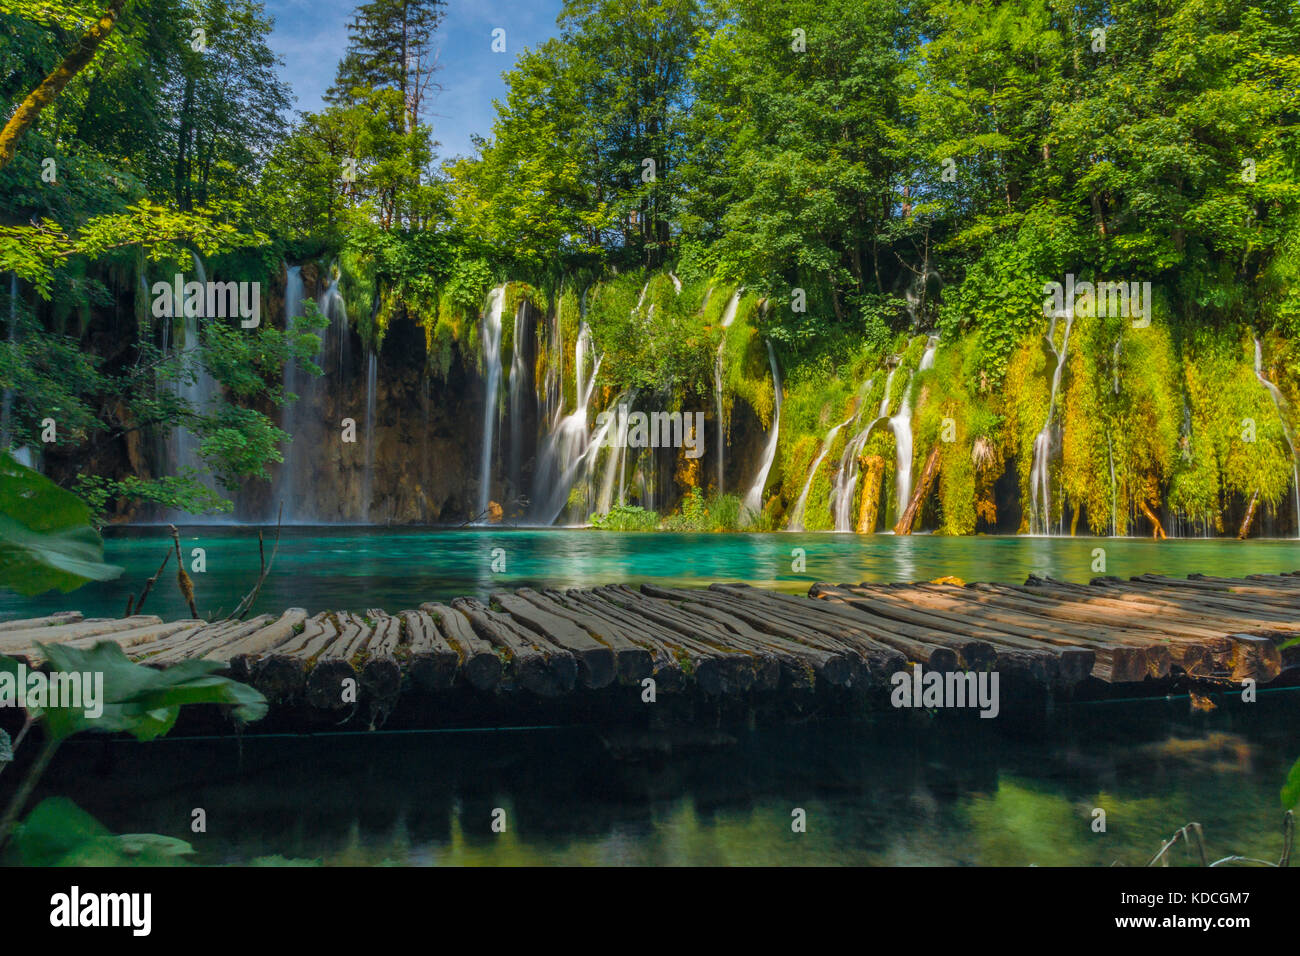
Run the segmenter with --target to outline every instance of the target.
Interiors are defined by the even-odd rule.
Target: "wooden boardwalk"
[[[1300,649],[1279,646],[1300,633],[1300,573],[1229,579],[1195,575],[1185,580],[1146,574],[1128,581],[1104,577],[1084,586],[1033,577],[1023,586],[945,583],[813,585],[805,598],[738,584],[716,584],[704,589],[611,586],[564,591],[523,589],[493,593],[488,604],[464,597],[395,613],[291,610],[241,621],[164,621],[152,616],[91,620],[73,611],[33,620],[0,622],[0,653],[41,663],[40,642],[86,647],[103,640],[118,642],[131,658],[157,667],[196,657],[223,662],[234,677],[253,683],[279,708],[333,715],[362,705],[371,716],[391,713],[401,700],[466,694],[491,699],[530,697],[543,701],[600,694],[639,701],[646,677],[654,680],[656,695],[713,698],[789,698],[842,691],[887,697],[891,675],[918,663],[931,671],[997,671],[1006,685],[1070,696],[1077,688],[1154,681],[1153,692],[1172,680],[1226,684],[1252,678],[1263,685],[1300,666]]]

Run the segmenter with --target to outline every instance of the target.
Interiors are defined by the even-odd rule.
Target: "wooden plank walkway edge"
[[[86,647],[114,640],[134,660],[160,667],[196,657],[222,662],[231,675],[262,690],[277,712],[339,722],[356,715],[374,727],[401,705],[443,717],[468,704],[481,718],[507,702],[612,702],[631,710],[648,699],[771,702],[801,710],[811,700],[837,697],[887,706],[895,675],[908,670],[997,673],[1004,693],[1050,698],[1116,691],[1165,693],[1170,682],[1225,687],[1251,680],[1264,685],[1300,668],[1300,647],[1281,647],[1300,633],[1300,572],[1279,575],[1098,578],[1086,586],[1033,576],[1022,586],[933,582],[902,584],[813,584],[805,598],[732,582],[697,588],[607,586],[563,591],[526,588],[492,593],[487,603],[464,597],[395,613],[289,610],[244,621],[163,620],[146,614],[122,619],[86,619],[74,610],[28,620],[0,621],[0,653],[42,665],[41,643]]]

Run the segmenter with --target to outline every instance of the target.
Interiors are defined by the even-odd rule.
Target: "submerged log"
[[[929,453],[919,482],[903,514],[893,528],[895,535],[911,535],[922,504],[931,492],[939,470],[940,458],[940,445],[936,444]]]
[[[883,476],[886,462],[883,457],[878,455],[864,455],[859,458],[862,486],[859,511],[855,528],[856,532],[862,534],[874,533],[879,520],[880,495],[883,481]]]

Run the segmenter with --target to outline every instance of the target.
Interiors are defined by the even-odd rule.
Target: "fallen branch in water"
[[[242,620],[248,613],[255,602],[266,579],[269,574],[277,553],[280,536],[283,507],[282,501],[277,515],[276,536],[270,562],[266,559],[262,530],[258,529],[258,535],[260,566],[260,573],[252,589],[241,600],[231,615],[231,619]]]
[[[134,613],[139,614],[142,610],[145,602],[152,588],[162,573],[171,557],[172,551],[170,547],[165,553],[163,560],[155,574],[146,581],[138,602],[134,604]],[[128,599],[126,617],[130,617],[132,613],[132,600]]]
[[[177,579],[178,586],[188,605],[192,618],[198,619],[199,615],[196,608],[193,582],[185,571],[179,541],[179,531],[174,525],[168,525],[172,536],[178,564]]]

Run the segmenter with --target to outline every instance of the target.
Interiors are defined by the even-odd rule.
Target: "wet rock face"
[[[464,520],[472,506],[478,438],[481,431],[478,382],[456,362],[445,381],[429,377],[424,370],[425,352],[422,330],[410,322],[394,323],[375,361],[372,434],[367,436],[369,393],[369,360],[354,333],[349,352],[353,359],[342,373],[329,366],[313,407],[301,407],[297,410],[294,466],[306,470],[291,480],[278,465],[273,485],[249,486],[241,497],[239,511],[273,520],[281,498],[285,498],[285,512],[304,522],[439,523]]]

